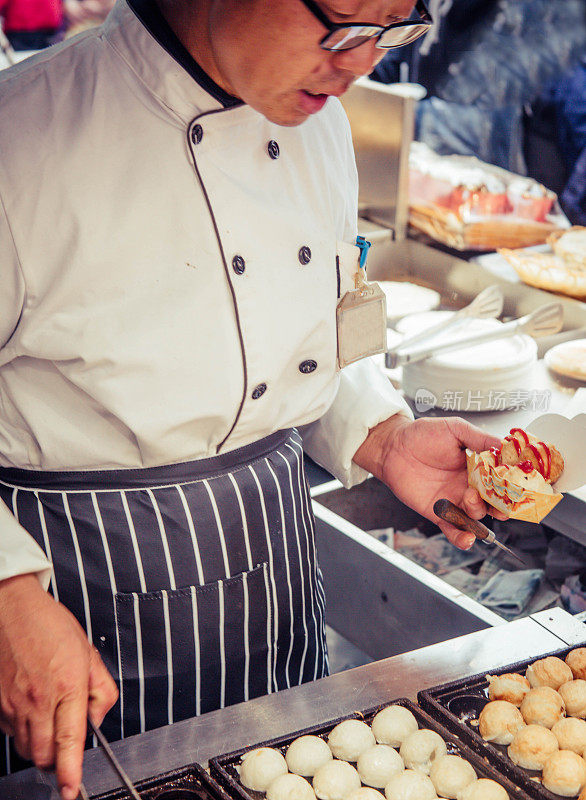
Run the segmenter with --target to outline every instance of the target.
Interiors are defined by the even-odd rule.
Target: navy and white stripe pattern
[[[0,469],[0,496],[52,560],[55,572],[49,591],[73,612],[120,686],[120,700],[104,722],[103,730],[111,741],[324,676],[328,669],[325,639],[324,592],[315,552],[314,523],[303,466],[301,439],[293,429],[216,458],[158,468],[78,473],[46,473]],[[0,773],[16,768],[6,749],[0,756]]]

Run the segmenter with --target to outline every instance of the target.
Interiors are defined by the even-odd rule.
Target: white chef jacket
[[[353,243],[356,235],[357,179],[348,122],[338,101],[331,97],[323,110],[298,127],[279,127],[243,103],[226,109],[168,53],[124,0],[119,0],[105,24],[17,65],[1,75],[0,90],[0,465],[39,470],[75,470],[147,467],[207,457],[248,444],[280,429],[301,425],[306,452],[349,486],[367,476],[351,459],[371,427],[395,413],[410,413],[405,403],[368,359],[338,373],[336,365],[335,309],[341,294],[351,287],[356,264],[343,243]],[[0,510],[0,578],[48,568],[43,555],[4,505]]]

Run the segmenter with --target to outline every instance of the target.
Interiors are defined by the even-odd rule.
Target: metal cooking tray
[[[414,703],[407,699],[397,699],[368,710],[339,718],[324,724],[292,733],[285,736],[255,744],[231,753],[210,759],[210,772],[227,790],[232,797],[241,800],[264,800],[266,793],[248,790],[240,783],[237,768],[244,754],[259,747],[272,747],[278,750],[284,755],[289,744],[300,736],[308,734],[317,735],[325,739],[332,729],[344,719],[362,719],[366,722],[370,722],[377,712],[389,705],[400,705],[410,710],[416,718],[420,728],[429,728],[440,734],[446,742],[448,753],[462,756],[471,764],[479,777],[493,779],[504,787],[512,800],[528,800],[528,795],[505,775],[473,751]]]
[[[517,766],[508,758],[506,745],[498,745],[485,741],[472,723],[476,719],[488,701],[488,682],[485,673],[479,674],[418,692],[418,701],[420,705],[454,734],[466,742],[470,747],[534,798],[538,800],[560,800],[561,796],[551,792],[540,784],[540,771],[528,770]],[[563,660],[570,651],[585,645],[576,645],[491,670],[487,674],[498,675],[511,672],[525,673],[526,668],[536,661],[549,656],[557,656]]]
[[[144,780],[135,785],[143,800],[230,800],[229,796],[205,770],[198,764],[195,764]],[[129,795],[125,788],[120,788],[97,795],[92,795],[90,800],[128,800]]]

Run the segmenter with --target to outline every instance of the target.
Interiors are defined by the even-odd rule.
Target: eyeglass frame
[[[305,7],[327,28],[327,32],[319,43],[320,47],[329,52],[342,52],[356,48],[372,39],[379,39],[385,33],[394,28],[404,27],[410,25],[423,25],[429,29],[433,23],[433,19],[426,6],[424,0],[417,0],[414,9],[420,15],[420,21],[408,19],[393,23],[387,26],[381,26],[368,22],[334,23],[313,0],[301,0]],[[347,29],[361,27],[379,28],[378,32],[351,48],[342,48],[338,49],[325,47],[324,43],[332,34],[341,29]],[[405,46],[401,44],[380,47],[377,42],[376,46],[385,50]],[[428,31],[424,30],[420,35],[406,44],[410,44]]]

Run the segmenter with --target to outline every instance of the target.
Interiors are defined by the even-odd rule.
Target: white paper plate
[[[546,352],[544,360],[549,369],[558,374],[581,381],[586,382],[586,339],[579,339],[558,344]]]
[[[440,294],[434,290],[408,282],[377,281],[385,294],[387,302],[387,319],[391,322],[399,319],[407,314],[432,310],[437,308],[440,303]]]

